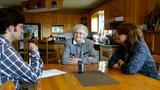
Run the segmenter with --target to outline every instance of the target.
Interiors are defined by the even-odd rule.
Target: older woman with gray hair
[[[81,61],[85,64],[91,64],[98,63],[98,60],[99,58],[95,50],[94,49],[93,45],[94,45],[92,41],[88,39],[87,38],[88,34],[88,30],[86,26],[82,24],[78,24],[74,26],[73,29],[73,38],[71,39],[66,40],[64,52],[63,54],[61,63],[64,64],[77,64],[78,60],[83,60]]]

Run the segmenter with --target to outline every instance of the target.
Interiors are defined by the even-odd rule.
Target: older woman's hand
[[[80,58],[69,58],[68,63],[69,64],[77,64],[78,62],[79,59],[80,61]]]

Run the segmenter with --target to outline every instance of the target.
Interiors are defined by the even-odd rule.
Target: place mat
[[[108,75],[99,71],[88,71],[90,72],[79,73],[75,73],[75,75],[81,83],[83,86],[87,86],[102,85],[106,85],[117,84],[118,82],[119,81],[115,80]]]

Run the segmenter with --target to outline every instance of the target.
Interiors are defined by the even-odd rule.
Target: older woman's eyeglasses
[[[79,34],[80,35],[84,35],[84,33],[80,32],[75,32],[74,34],[78,35]]]

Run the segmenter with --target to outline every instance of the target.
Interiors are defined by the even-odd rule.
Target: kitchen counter
[[[94,48],[97,50],[100,50],[100,45],[101,47],[112,48],[116,48],[120,45],[111,45],[99,44],[95,43],[97,44],[94,44]]]
[[[50,44],[65,44],[65,41],[49,41]]]
[[[105,61],[109,60],[112,55],[118,46],[119,45],[110,45],[98,44],[94,44],[94,47],[97,52],[98,52],[99,56],[99,60],[101,61]]]

